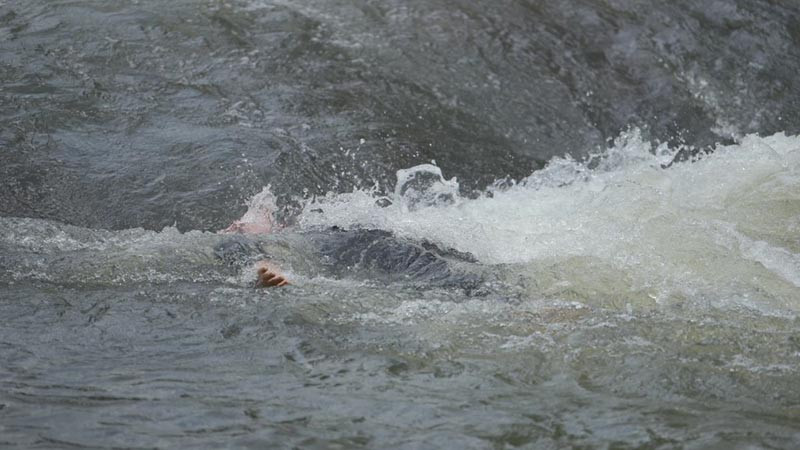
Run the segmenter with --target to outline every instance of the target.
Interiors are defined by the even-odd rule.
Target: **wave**
[[[394,195],[381,198],[374,189],[341,194],[332,193],[307,204],[299,218],[300,228],[312,229],[328,227],[382,229],[410,239],[425,240],[471,254],[485,265],[508,266],[534,280],[552,279],[548,286],[536,285],[538,293],[580,291],[579,297],[591,297],[593,292],[605,293],[608,298],[646,297],[655,302],[689,298],[765,309],[796,309],[800,275],[800,137],[780,133],[767,137],[747,135],[734,145],[717,145],[709,155],[699,151],[689,162],[671,164],[688,150],[648,144],[636,129],[623,133],[610,148],[579,161],[568,157],[552,159],[546,167],[521,180],[499,180],[474,199],[459,196],[457,179],[447,180],[433,163],[399,171]]]
[[[745,308],[769,314],[795,314],[800,308],[800,187],[800,138],[779,133],[768,137],[746,136],[735,145],[719,145],[710,153],[698,152],[691,161],[673,163],[690,151],[650,145],[636,129],[622,134],[612,146],[585,159],[555,158],[544,168],[521,180],[499,180],[471,199],[460,194],[457,179],[446,179],[435,162],[400,170],[393,194],[384,196],[376,189],[330,194],[305,203],[295,228],[256,239],[292,276],[313,278],[319,271],[319,257],[304,244],[304,232],[331,228],[384,230],[402,238],[472,255],[489,291],[519,298],[564,301],[620,310],[672,306],[706,309],[710,307]],[[226,236],[196,231],[183,234],[171,227],[158,232],[136,229],[120,231],[94,230],[38,220],[2,218],[5,275],[0,280],[44,280],[79,284],[144,282],[203,281],[247,286],[246,273],[221,270],[214,249]],[[271,217],[276,200],[268,187],[248,201],[249,210],[243,219]]]

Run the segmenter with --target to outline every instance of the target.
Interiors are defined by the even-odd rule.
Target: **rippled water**
[[[0,356],[0,446],[41,447],[600,448],[796,448],[800,442],[800,119],[800,7],[790,2],[749,1],[675,2],[570,1],[548,4],[524,1],[59,1],[0,1]],[[418,246],[451,256],[448,264],[478,285],[421,282],[402,257]],[[341,240],[343,230],[379,230],[395,237],[377,253],[332,257],[319,249],[318,239]],[[262,254],[281,266],[293,284],[283,289],[253,290],[254,268],[246,257],[228,265],[224,248]],[[263,206],[275,206],[282,230],[263,236],[229,236],[214,232]]]

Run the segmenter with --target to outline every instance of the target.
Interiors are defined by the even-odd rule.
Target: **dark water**
[[[645,127],[654,139],[683,140],[698,146],[727,140],[734,133],[798,132],[800,37],[800,7],[792,2],[614,2],[571,2],[548,6],[535,2],[257,2],[176,1],[172,2],[89,2],[28,1],[4,2],[0,16],[2,31],[2,92],[3,194],[0,207],[5,215],[44,217],[82,226],[120,229],[138,226],[157,229],[176,223],[180,229],[217,229],[242,213],[241,201],[271,182],[285,196],[393,184],[395,170],[436,159],[446,173],[480,189],[497,178],[526,176],[553,155],[586,153],[630,126]]]
[[[0,1],[0,445],[25,447],[616,448],[796,448],[800,437],[800,137],[800,3],[722,0],[705,2],[535,1],[87,1]],[[469,269],[482,275],[478,289],[426,286],[355,263],[337,270],[307,240],[308,232],[333,227],[382,229],[412,243],[428,243],[470,256]],[[281,265],[294,284],[284,289],[255,291],[252,266],[226,266],[217,253],[229,237],[214,234],[247,211],[246,201],[268,185],[287,230],[268,236],[241,238]],[[433,161],[452,182],[439,181],[423,194],[448,200],[418,209],[396,185],[397,171]],[[662,165],[714,147],[715,153],[690,164]],[[585,165],[580,159],[599,152],[602,156]]]

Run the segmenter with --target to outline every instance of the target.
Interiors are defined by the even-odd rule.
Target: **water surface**
[[[711,2],[523,1],[89,1],[10,0],[0,3],[0,371],[0,445],[36,448],[86,447],[553,448],[795,448],[800,442],[800,97],[800,8],[790,2],[720,0]],[[306,237],[332,228],[383,230],[403,241],[469,255],[465,267],[481,275],[478,289],[423,285],[357,265],[334,275]],[[293,284],[285,289],[255,290],[251,263],[230,266],[219,258],[219,249],[233,238],[215,233],[249,210],[269,205],[287,227],[273,235],[235,238],[260,249],[284,270]]]

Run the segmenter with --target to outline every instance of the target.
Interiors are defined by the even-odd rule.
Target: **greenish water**
[[[797,74],[800,10],[792,4],[757,1],[645,3],[586,1],[561,2],[372,1],[30,1],[0,2],[0,446],[32,448],[98,447],[147,448],[796,448],[800,442],[800,153]],[[262,253],[279,265],[293,284],[283,289],[255,290],[251,261],[231,266],[220,259],[220,249],[231,242]],[[270,235],[233,237],[215,233],[246,212],[273,205],[284,228]],[[390,238],[359,253],[325,251],[312,237],[343,243],[341,230],[368,230]],[[435,265],[417,267],[408,262],[409,248],[446,253],[452,274]],[[465,272],[476,285],[459,284]]]

